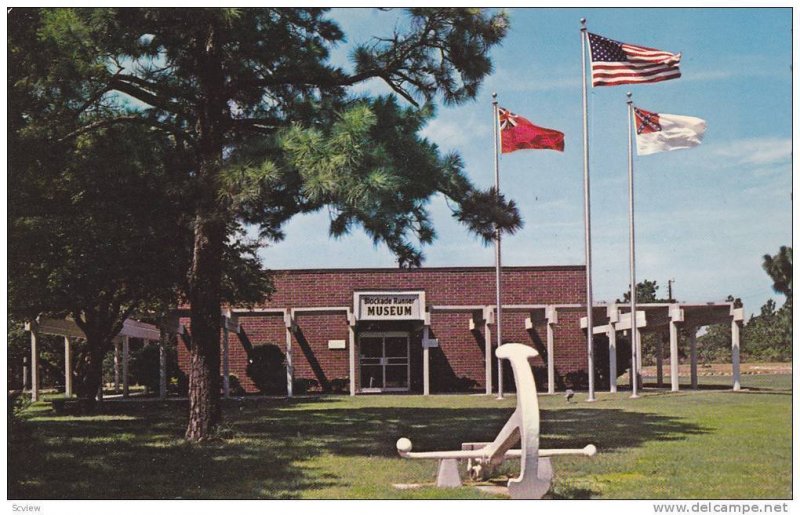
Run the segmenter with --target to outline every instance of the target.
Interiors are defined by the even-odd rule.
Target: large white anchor
[[[421,452],[411,452],[412,445],[409,439],[403,437],[397,441],[398,452],[402,458],[440,459],[437,486],[452,487],[461,485],[456,459],[468,459],[492,466],[498,465],[508,458],[520,458],[520,476],[508,481],[509,494],[514,499],[539,499],[549,490],[553,474],[549,457],[559,455],[577,455],[594,456],[597,448],[591,444],[581,449],[559,449],[539,450],[540,421],[537,391],[532,371],[528,360],[539,354],[534,348],[518,343],[508,343],[499,347],[495,353],[498,358],[508,359],[512,366],[517,392],[517,408],[491,443],[464,444],[480,448],[472,450]],[[511,448],[521,441],[521,449]]]

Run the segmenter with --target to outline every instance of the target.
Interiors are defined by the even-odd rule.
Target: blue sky
[[[792,95],[791,9],[652,9],[510,8],[511,29],[502,46],[492,52],[495,68],[473,103],[440,109],[423,134],[444,149],[461,153],[469,177],[482,188],[493,185],[491,92],[496,91],[501,105],[537,124],[565,132],[565,153],[529,149],[501,156],[501,189],[518,202],[526,227],[503,241],[503,265],[551,265],[584,264],[581,78],[579,19],[586,16],[589,30],[613,39],[682,53],[681,78],[656,84],[597,88],[589,90],[593,282],[595,301],[614,301],[628,286],[627,151],[626,91],[632,91],[635,104],[649,111],[701,117],[709,123],[704,142],[696,148],[634,158],[635,178],[637,279],[657,280],[665,297],[667,280],[674,279],[674,297],[687,302],[722,301],[729,293],[742,298],[747,312],[756,312],[769,297],[784,302],[761,267],[762,256],[792,242],[791,168]],[[337,240],[328,237],[328,214],[322,212],[294,218],[286,227],[287,239],[261,251],[265,265],[272,269],[334,267],[395,267],[395,260],[384,246],[376,246],[360,231]],[[452,219],[444,199],[436,196],[429,205],[439,238],[425,250],[425,266],[493,266],[493,252]],[[336,9],[331,13],[348,35],[349,43],[334,50],[334,63],[345,64],[352,44],[391,32],[398,15],[365,9]],[[375,94],[387,92],[379,82],[362,86]]]

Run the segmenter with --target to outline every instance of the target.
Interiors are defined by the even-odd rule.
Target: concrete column
[[[120,342],[115,340],[114,345],[114,390],[115,394],[120,394],[120,360],[121,362],[120,353]]]
[[[547,362],[548,384],[548,394],[554,394],[555,390],[555,380],[554,357],[554,324],[548,320],[546,328],[547,348]]]
[[[485,334],[485,391],[486,395],[491,395],[493,390],[492,379],[492,344],[491,329],[490,325],[492,316],[492,312],[489,308],[484,310]]]
[[[229,332],[226,324],[226,320],[223,320],[223,343],[222,356],[223,378],[223,397],[227,399],[230,397],[230,381],[229,358]]]
[[[39,400],[39,390],[40,384],[39,384],[38,361],[38,333],[36,327],[35,322],[32,322],[30,331],[31,335],[31,400],[35,402]]]
[[[691,327],[689,330],[690,356],[690,366],[691,388],[695,390],[698,389],[698,371],[697,348],[697,327]]]
[[[639,388],[643,388],[642,377],[642,343],[642,334],[640,329],[636,328],[636,346],[637,348],[636,371]],[[633,322],[635,325],[635,317]]]
[[[130,351],[129,346],[129,337],[124,335],[122,346],[122,379],[123,387],[122,394],[125,399],[129,396],[129,355]]]
[[[679,336],[677,323],[671,320],[669,324],[670,338],[670,369],[671,391],[675,392],[679,391],[679,365],[678,344]]]
[[[738,391],[741,389],[740,382],[740,341],[741,321],[737,320],[735,318],[731,323],[732,357],[733,389],[734,391]]]
[[[609,329],[607,333],[609,344],[609,371],[610,393],[617,393],[617,361],[616,338],[616,329],[613,324],[609,324]]]
[[[72,378],[71,355],[71,347],[69,337],[65,335],[64,339],[65,351],[65,397],[72,397]]]
[[[355,321],[353,313],[348,313],[349,353],[349,371],[350,395],[355,397],[356,391],[356,352]]]
[[[499,358],[496,358],[497,364],[497,374],[498,394],[497,399],[503,399],[504,392],[503,377],[503,360]]]
[[[23,391],[30,390],[29,371],[29,356],[25,355],[23,357],[22,384]]]
[[[167,352],[166,347],[168,336],[167,332],[163,328],[160,330],[159,349],[159,398],[163,400],[167,398]]]
[[[428,343],[429,337],[430,335],[429,326],[425,325],[423,331],[423,395],[427,396],[430,395],[430,351]]]
[[[663,335],[660,330],[656,335],[657,336],[656,349],[656,381],[659,388],[663,386]]]
[[[286,364],[287,386],[287,397],[293,397],[293,375],[292,352],[292,332],[293,320],[291,314],[286,310],[284,318],[286,329]]]

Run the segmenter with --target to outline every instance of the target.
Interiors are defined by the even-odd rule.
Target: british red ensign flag
[[[564,134],[556,130],[536,126],[528,120],[501,107],[498,108],[501,142],[501,153],[507,153],[522,149],[550,149],[563,152],[564,148]]]
[[[677,78],[681,76],[679,65],[681,54],[615,41],[592,33],[588,33],[589,44],[591,53],[592,86],[613,86],[627,84],[658,82]]]

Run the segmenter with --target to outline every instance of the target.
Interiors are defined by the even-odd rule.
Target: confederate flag
[[[500,107],[498,108],[501,140],[501,153],[508,153],[522,149],[550,149],[564,152],[564,134],[558,131],[536,126],[526,119]]]

